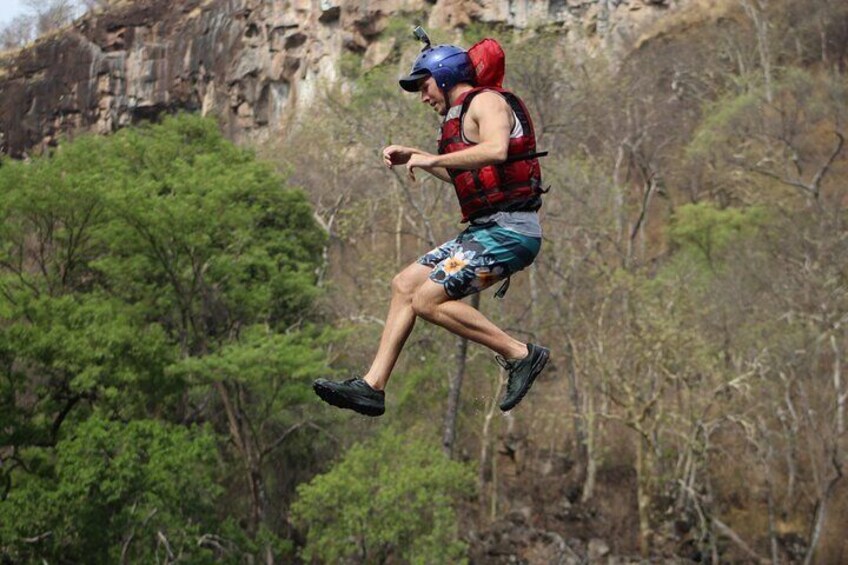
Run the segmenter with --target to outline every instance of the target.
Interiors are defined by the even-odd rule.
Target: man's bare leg
[[[428,279],[419,286],[412,300],[412,308],[415,314],[456,334],[485,346],[508,359],[520,359],[526,357],[528,353],[527,345],[513,338],[490,321],[480,312],[468,304],[449,298],[445,292],[444,287]]]
[[[371,367],[363,379],[353,379],[339,383],[318,378],[312,385],[319,398],[332,405],[352,410],[368,416],[381,416],[385,411],[384,388],[401,351],[413,328],[416,317],[420,316],[456,334],[488,347],[511,361],[503,364],[509,373],[505,395],[498,406],[505,412],[518,404],[529,390],[538,374],[543,370],[549,357],[549,350],[540,346],[521,343],[496,326],[472,306],[448,298],[442,286],[429,280],[430,268],[416,264],[406,268],[392,282],[393,296],[379,348]]]
[[[433,268],[415,263],[407,267],[393,278],[392,285],[392,297],[381,339],[376,355],[369,370],[363,378],[371,387],[377,390],[384,389],[404,345],[414,326],[416,315],[412,305],[413,297],[421,285],[428,281],[428,277]]]
[[[477,310],[466,304],[449,298],[441,285],[428,280],[420,286],[413,299],[413,309],[417,315],[443,327],[456,334],[488,347],[508,360],[503,366],[509,371],[505,395],[499,403],[499,408],[503,411],[511,410],[522,400],[547,364],[550,354],[549,349],[533,344],[524,344],[510,336],[491,322]]]

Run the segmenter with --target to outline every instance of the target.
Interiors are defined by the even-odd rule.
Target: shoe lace
[[[507,396],[513,393],[515,388],[518,386],[516,379],[513,379],[513,372],[519,361],[517,360],[509,360],[500,355],[496,355],[496,361],[501,367],[507,371],[508,375],[506,386],[506,392]]]
[[[500,355],[495,355],[496,362],[504,369],[508,372],[511,372],[514,368],[516,361],[509,360]]]

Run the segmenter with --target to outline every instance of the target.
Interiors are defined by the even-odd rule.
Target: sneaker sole
[[[500,409],[504,412],[511,410],[518,405],[533,385],[536,378],[545,367],[549,359],[550,351],[546,348],[541,348],[541,354],[532,367],[530,376],[525,385],[520,391],[517,397],[513,403],[506,407],[501,406]]]
[[[385,411],[384,407],[367,406],[354,403],[331,388],[326,387],[319,383],[313,383],[313,390],[322,400],[335,407],[352,410],[360,414],[371,417],[377,417],[383,415]]]

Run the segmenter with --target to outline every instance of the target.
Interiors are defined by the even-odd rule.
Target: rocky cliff
[[[429,29],[457,30],[474,22],[496,23],[519,29],[543,25],[557,29],[563,39],[586,51],[626,52],[660,19],[707,0],[177,0],[139,0],[119,3],[105,12],[87,14],[69,28],[38,40],[35,44],[18,52],[3,54],[0,63],[0,151],[17,158],[55,143],[59,136],[81,131],[107,132],[165,110],[184,109],[217,115],[231,138],[235,140],[281,133],[294,111],[307,105],[324,82],[336,80],[340,61],[344,53],[360,54],[363,67],[379,64],[397,49],[395,41],[384,33],[392,21],[425,24]]]

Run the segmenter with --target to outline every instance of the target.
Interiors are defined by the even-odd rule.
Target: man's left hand
[[[436,155],[425,153],[417,153],[412,155],[406,165],[409,179],[414,182],[416,180],[414,172],[414,168],[427,168],[435,166]]]

